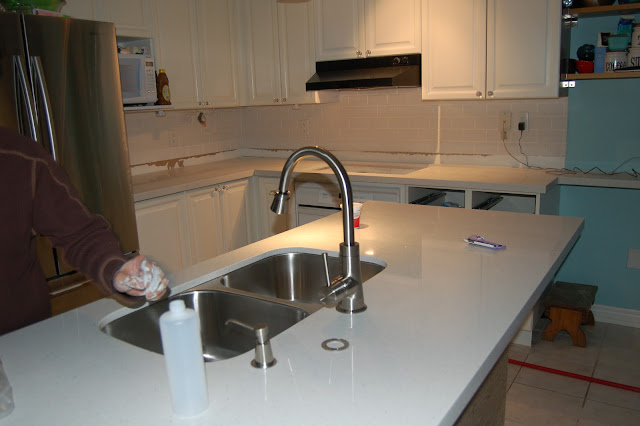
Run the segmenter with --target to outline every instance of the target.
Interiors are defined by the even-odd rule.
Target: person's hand
[[[120,292],[125,293],[131,296],[145,296],[147,300],[151,301],[160,299],[164,294],[168,285],[168,281],[163,271],[155,262],[145,258],[142,254],[125,263],[117,273],[113,280],[114,288]]]

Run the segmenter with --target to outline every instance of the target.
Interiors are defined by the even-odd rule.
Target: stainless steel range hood
[[[320,90],[361,89],[398,87],[417,87],[421,85],[421,72],[420,68],[421,54],[412,54],[410,55],[401,55],[374,57],[359,59],[316,62],[316,74],[309,79],[306,84],[306,91]]]

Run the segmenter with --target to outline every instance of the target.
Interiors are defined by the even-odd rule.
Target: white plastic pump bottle
[[[200,330],[199,318],[194,310],[186,308],[183,300],[178,299],[169,303],[169,310],[160,316],[160,327],[162,343],[172,400],[173,409],[176,415],[187,417],[195,416],[205,411],[208,406],[208,397]]]

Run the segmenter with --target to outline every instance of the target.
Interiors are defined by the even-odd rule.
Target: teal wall
[[[628,248],[640,249],[640,190],[566,186],[561,188],[560,215],[585,217],[585,230],[557,275],[557,280],[599,285],[595,304],[640,310],[640,269],[626,269]],[[596,166],[610,172],[621,163],[631,157],[640,157],[640,79],[621,79],[617,80],[597,80],[577,81],[576,87],[569,90],[568,126],[566,166],[587,169]],[[615,31],[617,18],[580,19],[577,29],[572,30],[571,56],[576,58],[575,53],[578,47],[585,43],[595,44],[595,34],[599,31]],[[634,159],[619,170],[640,170],[640,159]]]

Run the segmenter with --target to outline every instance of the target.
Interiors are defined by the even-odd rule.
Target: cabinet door
[[[422,47],[422,100],[442,99],[483,99],[485,94],[486,50],[486,0],[423,0],[422,7],[423,36]]]
[[[192,261],[195,264],[214,257],[224,252],[222,237],[222,223],[220,215],[220,198],[221,194],[219,185],[199,190],[191,191],[187,193],[187,199],[189,215],[189,230]]]
[[[561,2],[554,0],[488,0],[487,27],[487,93],[493,92],[493,98],[533,98],[558,97],[559,93],[561,14]]]
[[[315,98],[315,91],[306,92],[306,81],[315,74],[315,56],[313,30],[313,2],[298,2],[296,3],[278,3],[279,56],[280,60],[281,102],[290,104],[297,103],[313,103]]]
[[[352,59],[364,55],[365,26],[364,21],[363,0],[314,0],[316,59],[322,61],[340,59]]]
[[[293,213],[295,208],[295,202],[292,197],[289,202],[289,213],[282,215],[275,214],[270,209],[273,199],[272,191],[277,191],[279,184],[279,178],[259,178],[257,192],[258,190],[257,205],[254,217],[258,227],[257,234],[257,239],[263,239],[285,231],[295,226],[295,214]]]
[[[165,68],[169,81],[172,104],[177,107],[195,107],[200,94],[197,70],[199,66],[198,57],[197,40],[196,9],[194,0],[176,2],[175,0],[155,0],[156,6],[155,11],[156,19],[154,32],[156,37],[156,43],[157,68]]]
[[[420,0],[365,0],[365,56],[380,56],[404,53],[421,53],[421,31]],[[459,11],[450,7],[449,11],[456,10],[452,15],[457,16]],[[451,28],[446,32],[450,33],[458,26]]]
[[[220,210],[222,226],[223,246],[225,252],[241,247],[248,244],[252,233],[249,227],[248,214],[248,204],[249,200],[248,185],[248,180],[242,180],[221,185],[221,197]]]
[[[144,37],[152,37],[152,0],[109,0],[100,2],[97,19],[115,23],[117,36]]]
[[[67,0],[62,9],[61,13],[78,19],[95,20],[96,18],[97,0]]]
[[[223,107],[239,105],[236,46],[237,40],[235,33],[238,23],[236,0],[198,0],[197,5],[199,61],[200,65],[200,74],[202,86],[202,96],[198,101],[198,105]]]
[[[280,104],[281,98],[279,49],[278,44],[277,9],[277,4],[275,0],[245,0],[242,12],[243,20],[243,30],[247,67],[245,105],[267,105]]]
[[[174,273],[190,265],[188,250],[187,234],[185,228],[186,216],[183,193],[179,194],[156,198],[135,203],[136,217],[140,247],[140,252],[156,260],[167,273]]]

